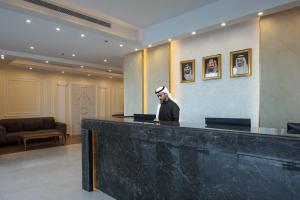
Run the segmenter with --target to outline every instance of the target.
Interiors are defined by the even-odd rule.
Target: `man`
[[[155,91],[155,93],[159,99],[160,103],[158,104],[156,116],[156,121],[179,121],[179,113],[180,109],[176,103],[175,102],[175,101],[170,94],[168,90],[165,86],[164,86],[157,88]]]
[[[206,70],[205,77],[209,78],[213,77],[217,77],[218,75],[218,66],[217,61],[212,58],[210,58],[207,64]]]
[[[184,67],[184,80],[192,80],[193,79],[192,70],[191,66],[188,64],[187,63]]]
[[[248,65],[246,59],[244,55],[238,55],[235,62],[235,66],[233,68],[233,74],[237,75],[238,74],[244,74],[248,73]]]

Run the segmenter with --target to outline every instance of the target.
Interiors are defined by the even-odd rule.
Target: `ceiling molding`
[[[106,71],[89,68],[87,68],[81,69],[80,67],[74,68],[76,67],[68,67],[60,65],[42,63],[29,60],[19,59],[15,59],[9,63],[8,66],[19,67],[26,68],[27,70],[30,66],[31,67],[35,70],[40,70],[44,71],[57,72],[61,73],[63,70],[65,74],[66,73],[73,74],[77,74],[86,76],[90,74],[94,77],[110,77],[110,76],[114,78],[121,79],[123,78],[123,74],[115,73],[111,73]]]
[[[82,66],[93,68],[100,70],[108,70],[110,69],[114,71],[119,73],[123,73],[123,69],[122,69],[115,67],[107,66],[91,63],[76,61],[62,58],[58,58],[46,56],[39,55],[26,53],[23,52],[11,51],[0,49],[0,54],[5,54],[3,55],[10,56],[20,58],[42,61],[42,62],[48,60],[51,64],[51,62],[60,64],[64,65],[73,66],[79,66],[77,67],[84,65]]]

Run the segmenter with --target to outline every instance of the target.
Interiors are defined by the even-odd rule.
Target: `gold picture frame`
[[[251,76],[252,74],[252,48],[247,48],[249,49],[246,49],[235,51],[230,52],[230,76],[231,78],[240,77],[244,77]]]
[[[215,55],[207,56],[202,58],[202,79],[205,80],[214,80],[221,79],[222,77],[222,56],[221,54],[217,54]]]
[[[187,60],[183,61],[180,62],[180,67],[181,83],[188,83],[195,82],[195,59],[191,60]]]

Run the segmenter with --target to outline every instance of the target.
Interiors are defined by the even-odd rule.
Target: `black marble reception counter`
[[[82,185],[84,190],[91,191],[96,188],[119,200],[140,200],[149,199],[192,200],[196,199],[207,200],[236,200],[246,199],[261,200],[265,199],[275,200],[280,199],[291,200],[300,200],[300,139],[298,135],[288,134],[283,130],[263,128],[252,128],[248,130],[230,130],[211,128],[206,128],[200,124],[182,123],[178,124],[170,123],[153,124],[151,123],[135,122],[131,119],[120,119],[109,120],[83,119],[82,124]]]

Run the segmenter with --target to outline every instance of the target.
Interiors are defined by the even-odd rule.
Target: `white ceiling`
[[[227,11],[230,16],[232,5],[240,4],[253,3],[254,0],[230,0],[231,4],[228,4],[229,0],[44,0],[95,18],[107,20],[113,24],[111,29],[100,27],[96,25],[67,16],[62,15],[54,11],[29,4],[21,0],[0,0],[0,53],[6,52],[10,57],[25,58],[35,60],[49,60],[51,63],[78,67],[82,65],[100,69],[112,69],[117,72],[122,72],[123,56],[128,53],[133,52],[135,48],[141,49],[146,36],[143,32],[147,31],[152,36],[156,38],[162,38],[158,42],[166,41],[167,37],[173,37],[177,29],[181,30],[179,35],[188,34],[190,30],[186,29],[188,24],[190,28],[197,30],[200,25],[194,22],[200,22],[204,27],[209,23],[203,23],[213,19],[224,19],[224,16],[220,15],[218,11]],[[211,12],[200,19],[195,18],[194,12],[204,13],[209,11],[209,7],[216,8],[212,18],[208,18]],[[266,8],[274,6],[266,4],[271,0],[255,0],[255,5],[264,4]],[[297,0],[272,0],[279,5]],[[177,19],[187,19],[188,15],[192,17],[188,20],[179,20],[181,24],[176,23]],[[56,32],[55,27],[60,27],[62,31]],[[83,32],[87,36],[84,38],[79,37]],[[27,24],[26,19],[30,19],[33,23]],[[169,21],[173,27],[167,27]],[[35,46],[34,50],[29,49],[30,46]],[[71,57],[74,52],[76,57]],[[119,46],[122,42],[123,48]],[[239,13],[239,17],[244,15]],[[103,42],[108,39],[108,43]],[[103,61],[108,58],[108,62]]]
[[[65,59],[74,64],[88,63],[101,69],[106,69],[111,68],[122,72],[123,56],[128,53],[133,52],[135,48],[141,48],[141,41],[131,41],[126,38],[122,39],[122,35],[118,36],[92,29],[88,27],[70,23],[60,17],[53,16],[28,10],[18,6],[7,6],[3,0],[4,4],[0,4],[0,49],[8,51],[24,53],[50,58],[50,62],[57,62],[57,59]],[[142,28],[207,4],[218,0],[150,0],[109,0],[48,0],[48,2],[56,4],[66,8],[81,12],[88,15],[102,19],[107,19],[115,25],[116,22],[132,28],[138,31]],[[20,4],[25,3],[21,0],[16,0],[13,2],[7,0],[8,4],[16,2]],[[55,27],[60,27],[62,31],[56,32]],[[79,37],[83,32],[87,36],[84,38]],[[26,19],[30,19],[32,23],[27,25]],[[30,45],[36,47],[33,51],[29,49]],[[121,42],[125,47],[120,48]],[[103,42],[106,40],[110,41],[107,43]],[[75,53],[75,57],[70,56]],[[108,58],[108,62],[103,61]]]
[[[5,50],[23,52],[58,58],[64,58],[72,60],[97,64],[102,65],[110,65],[111,67],[122,68],[122,55],[132,50],[137,47],[129,43],[124,43],[124,47],[120,49],[119,45],[123,42],[105,36],[101,33],[82,28],[73,27],[58,21],[52,21],[43,19],[34,15],[28,15],[9,10],[0,7],[0,48]],[[32,23],[27,25],[26,19],[31,19]],[[28,48],[32,45],[36,48],[33,51]],[[55,27],[60,27],[61,31],[57,32]],[[84,33],[86,37],[81,39],[81,33]],[[105,64],[104,59],[108,59],[109,62]],[[76,53],[76,57],[72,57],[72,53]],[[103,42],[106,40],[110,41],[107,43]],[[64,56],[60,55],[64,52]]]
[[[140,28],[144,28],[146,27],[173,17],[180,15],[184,13],[217,1],[219,0],[52,0],[50,1],[62,4],[64,1],[67,6],[80,8],[80,10],[84,10],[95,11],[99,12],[105,15],[114,17]]]

